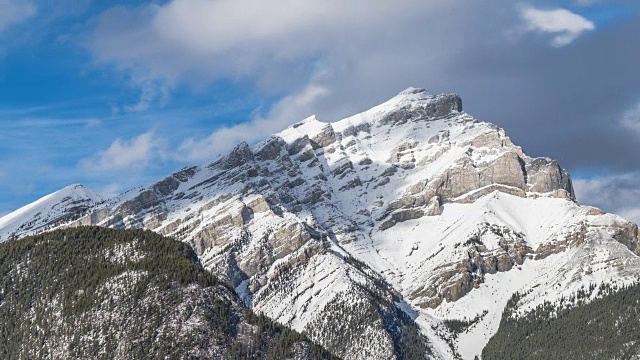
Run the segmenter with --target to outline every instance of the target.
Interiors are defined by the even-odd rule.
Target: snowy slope
[[[527,291],[520,304],[523,312],[546,300],[552,301],[593,283],[632,282],[640,273],[637,226],[619,217],[576,202],[569,174],[550,158],[530,158],[495,125],[478,121],[464,112],[458,95],[430,95],[424,89],[409,88],[381,105],[338,122],[325,123],[312,116],[251,147],[243,142],[227,155],[203,166],[186,168],[154,184],[135,189],[100,203],[99,197],[85,194],[93,209],[63,226],[94,224],[118,228],[146,228],[191,243],[205,266],[230,282],[249,306],[309,335],[336,354],[347,359],[404,357],[407,346],[435,356],[474,358],[498,327],[502,310],[513,293]],[[44,199],[0,220],[0,234],[28,235],[39,228],[24,227],[40,209],[52,209],[54,203]],[[455,336],[445,325],[445,319],[477,319],[467,331]],[[349,343],[336,333],[356,334]],[[414,338],[411,346],[402,342]]]
[[[58,191],[44,197],[36,201],[0,218],[0,242],[13,238],[35,233],[54,227],[59,224],[67,222],[81,216],[90,208],[92,208],[104,200],[103,196],[94,192],[80,184],[74,184],[66,187]]]

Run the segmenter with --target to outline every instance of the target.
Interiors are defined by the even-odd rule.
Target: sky
[[[432,93],[457,93],[462,97],[465,111],[482,121],[498,124],[528,155],[554,158],[573,175],[578,200],[640,223],[640,4],[635,0],[572,0],[556,1],[456,0],[353,1],[233,0],[98,1],[94,0],[0,0],[0,216],[67,185],[81,183],[96,191],[113,194],[155,181],[185,166],[206,163],[244,140],[252,144],[314,113],[321,121],[332,122],[379,104],[409,86],[423,87]]]

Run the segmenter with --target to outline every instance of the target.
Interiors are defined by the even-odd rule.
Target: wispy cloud
[[[63,118],[42,118],[34,117],[30,118],[13,119],[10,121],[0,121],[0,129],[16,129],[39,128],[56,128],[82,125],[80,126],[95,127],[101,125],[101,120],[94,118],[67,119]],[[1,117],[2,112],[0,112]]]
[[[146,109],[149,103],[163,96],[162,87],[174,87],[176,83],[185,82],[196,88],[205,86],[215,80],[226,79],[255,82],[264,92],[289,93],[303,89],[309,77],[309,64],[321,58],[331,58],[333,53],[350,53],[350,58],[358,48],[372,49],[373,44],[389,35],[379,24],[390,22],[396,24],[418,23],[432,17],[444,7],[434,0],[409,0],[400,6],[390,3],[359,0],[346,2],[334,0],[322,1],[304,1],[278,0],[267,2],[259,0],[172,0],[161,5],[153,4],[135,8],[116,7],[102,14],[97,20],[95,29],[85,44],[92,54],[96,64],[111,66],[125,75],[142,90],[139,103],[129,106],[128,110]],[[402,34],[393,34],[404,43]],[[411,33],[407,27],[403,32]]]
[[[574,0],[574,3],[579,6],[590,6],[595,4],[599,2],[601,0]]]
[[[83,168],[92,171],[119,171],[125,169],[137,168],[140,170],[154,160],[163,160],[166,156],[166,144],[163,139],[155,137],[154,132],[148,132],[128,140],[124,140],[120,138],[116,139],[107,149],[99,152],[95,155],[81,160],[79,165]]]
[[[9,26],[20,23],[30,18],[36,14],[37,10],[36,6],[31,2],[27,0],[0,0],[0,33]]]
[[[630,129],[639,133],[640,133],[640,101],[635,106],[628,110],[624,112],[621,119],[621,123],[625,128]]]
[[[141,79],[134,78],[131,82],[140,88],[140,95],[137,103],[123,106],[122,109],[125,112],[140,112],[148,110],[154,103],[158,103],[162,105],[166,103],[170,97],[171,87],[173,87],[169,83],[152,78],[139,78]]]
[[[608,212],[615,213],[629,220],[640,223],[640,187],[637,185],[640,178],[640,172],[630,172],[598,176],[584,179],[575,179],[573,182],[578,200],[583,204],[597,206]]]
[[[106,197],[111,197],[115,196],[123,191],[123,184],[121,183],[113,182],[108,184],[98,191]]]
[[[565,9],[560,8],[554,9],[538,9],[531,7],[522,7],[521,14],[529,31],[547,34],[551,34],[551,45],[555,47],[563,47],[568,45],[585,32],[595,30],[595,24],[582,16]]]
[[[188,139],[179,146],[180,158],[197,162],[209,160],[224,151],[243,141],[252,142],[263,139],[272,134],[284,129],[288,125],[309,115],[303,112],[312,107],[313,103],[328,94],[328,89],[315,85],[310,85],[300,92],[286,97],[273,106],[266,116],[256,116],[251,121],[233,126],[220,128],[203,139]]]

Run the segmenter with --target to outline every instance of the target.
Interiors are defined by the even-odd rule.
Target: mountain
[[[56,192],[46,196],[5,216],[0,219],[0,242],[8,240],[16,239],[27,234],[32,234],[44,231],[78,218],[92,208],[104,201],[104,196],[94,192],[80,184],[74,184],[66,187]]]
[[[93,206],[82,216],[59,226],[96,225],[121,229],[143,228],[184,241],[194,248],[202,265],[233,286],[248,307],[304,334],[344,359],[435,358],[475,358],[499,330],[502,316],[513,295],[518,293],[514,316],[524,316],[543,304],[568,299],[590,286],[625,286],[635,282],[640,271],[637,224],[577,202],[569,174],[550,158],[530,158],[495,125],[479,121],[463,111],[461,98],[454,94],[430,95],[423,89],[409,88],[386,102],[367,111],[333,123],[324,123],[312,116],[255,145],[240,144],[228,154],[202,166],[187,167],[151,185],[137,188]],[[28,235],[34,230],[17,228],[13,237]],[[590,300],[607,295],[594,291]]]
[[[328,353],[299,334],[276,324],[263,316],[258,317],[245,307],[235,293],[199,265],[196,255],[188,245],[148,231],[136,230],[116,230],[97,227],[81,227],[73,229],[59,230],[0,244],[0,338],[0,354],[3,359],[42,358],[147,359],[151,358],[228,359],[332,359]]]

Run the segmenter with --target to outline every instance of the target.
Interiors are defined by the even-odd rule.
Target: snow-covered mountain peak
[[[406,89],[400,92],[397,96],[403,96],[419,94],[428,94],[427,90],[423,88],[419,88],[411,86]]]
[[[350,117],[331,123],[321,121],[314,115],[290,126],[283,131],[275,135],[289,143],[305,136],[311,138],[324,131],[342,132],[352,126],[371,126],[398,125],[398,123],[404,123],[410,120],[416,121],[425,120],[449,120],[453,117],[463,115],[462,108],[462,101],[457,94],[446,94],[432,95],[422,88],[409,87],[387,101],[368,110]]]
[[[0,218],[0,242],[8,240],[25,233],[35,233],[62,223],[70,221],[82,215],[88,209],[104,201],[104,196],[89,189],[81,184],[74,184],[65,187],[53,193],[43,197],[38,200]]]
[[[56,194],[59,196],[70,196],[78,198],[84,198],[91,199],[98,202],[104,200],[104,196],[101,194],[93,191],[82,184],[71,184],[52,194]]]
[[[530,157],[510,140],[503,129],[462,112],[462,99],[454,94],[431,95],[423,89],[409,88],[381,105],[335,122],[323,122],[312,116],[253,146],[243,142],[225,155],[203,166],[187,167],[151,185],[137,188],[100,203],[81,188],[63,191],[95,203],[86,215],[60,226],[93,225],[120,228],[146,228],[190,243],[204,265],[234,286],[248,304],[283,323],[303,331],[348,360],[367,352],[370,358],[391,358],[389,351],[401,337],[397,331],[406,319],[389,325],[384,321],[403,318],[394,312],[407,310],[436,344],[443,335],[435,332],[446,319],[479,318],[475,338],[463,338],[452,347],[435,345],[444,358],[453,358],[452,350],[472,359],[496,330],[505,301],[516,291],[534,289],[521,301],[532,306],[561,293],[556,287],[573,291],[584,283],[624,282],[640,270],[637,226],[622,219],[576,203],[570,176],[554,159]],[[352,321],[363,321],[357,331],[369,340],[343,345],[324,330],[342,328],[346,313]],[[19,237],[41,229],[28,226],[15,230]],[[31,208],[52,208],[41,201]],[[27,223],[33,220],[25,214],[19,221]]]
[[[371,111],[391,111],[395,108],[407,108],[412,109],[421,108],[428,111],[426,115],[433,117],[444,116],[451,112],[458,113],[462,112],[462,99],[456,94],[444,94],[432,95],[422,88],[409,87],[394,97],[370,110]]]

